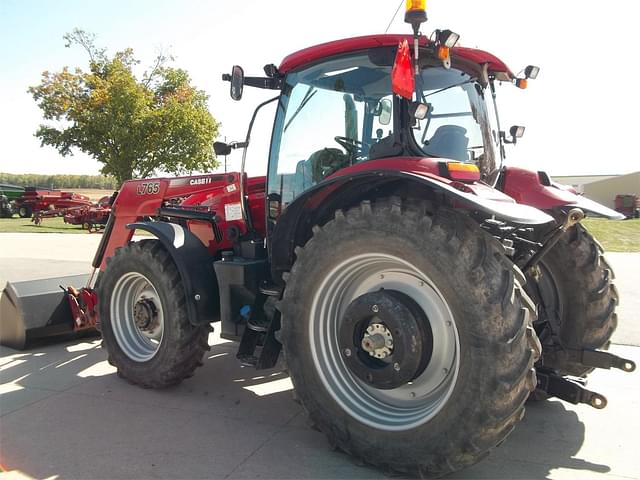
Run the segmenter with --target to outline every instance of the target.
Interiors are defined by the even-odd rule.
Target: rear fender
[[[580,208],[586,212],[612,219],[625,219],[624,215],[609,208],[580,195],[576,195],[569,187],[553,182],[545,172],[536,172],[516,167],[504,167],[499,183],[503,192],[511,197],[520,204],[527,205],[543,210],[552,210],[565,207],[572,208]]]
[[[154,235],[161,243],[170,255],[174,262],[181,277],[186,297],[187,310],[190,322],[194,325],[202,325],[219,320],[220,303],[217,280],[213,268],[214,259],[199,239],[187,229],[179,225],[166,222],[140,222],[126,225],[129,230],[144,230]]]
[[[339,176],[325,181],[308,190],[289,204],[277,221],[270,238],[270,250],[273,279],[279,281],[282,273],[289,270],[294,260],[294,250],[296,246],[305,244],[310,237],[312,227],[317,224],[321,225],[331,220],[334,210],[348,208],[363,200],[378,198],[401,192],[427,198],[431,194],[439,195],[450,200],[457,207],[479,211],[502,220],[521,225],[538,225],[552,222],[553,218],[540,210],[526,205],[520,205],[493,189],[483,184],[460,184],[464,191],[429,176],[395,170],[371,170],[348,176]]]

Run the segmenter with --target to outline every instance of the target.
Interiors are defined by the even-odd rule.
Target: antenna
[[[401,0],[399,4],[386,29],[385,30],[385,35],[388,31],[393,21],[397,15],[401,7],[404,0]]]

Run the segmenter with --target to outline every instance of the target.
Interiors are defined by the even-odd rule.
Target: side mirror
[[[244,81],[244,71],[240,66],[236,65],[232,69],[231,78],[230,95],[232,99],[237,101],[242,98]]]
[[[229,145],[223,142],[214,142],[213,146],[215,154],[218,156],[225,156],[230,154],[232,149],[233,148]]]
[[[384,125],[388,125],[391,120],[392,104],[390,99],[386,98],[379,101],[379,112],[378,116],[379,116],[378,120],[380,124]]]
[[[228,144],[223,142],[214,142],[213,146],[214,148],[214,152],[218,155],[226,156],[226,155],[230,154],[233,149],[244,148],[248,147],[248,142],[237,142],[235,141]]]

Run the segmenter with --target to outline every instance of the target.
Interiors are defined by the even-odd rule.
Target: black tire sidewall
[[[171,277],[178,274],[171,260],[163,265],[157,258],[133,244],[123,248],[112,258],[104,272],[100,275],[99,298],[101,325],[101,331],[109,352],[110,362],[120,369],[124,376],[135,383],[145,384],[159,382],[163,382],[169,366],[173,364],[177,355],[181,353],[177,351],[185,329],[193,329],[186,317],[184,302],[184,293],[182,285],[171,285]],[[110,311],[111,295],[118,280],[124,275],[131,272],[136,272],[146,277],[156,290],[160,299],[164,317],[163,334],[158,350],[152,358],[143,362],[134,361],[122,349],[114,333]]]
[[[541,261],[546,271],[550,275],[560,303],[557,308],[559,313],[559,322],[557,334],[563,349],[606,349],[616,326],[615,307],[617,300],[615,292],[611,286],[612,272],[606,273],[607,265],[603,263],[599,246],[593,238],[582,226],[578,225],[569,230]],[[578,376],[583,376],[594,369],[570,360],[562,350],[559,354],[555,352],[543,356],[544,365],[556,369],[562,374]],[[601,294],[595,294],[603,288],[607,289]]]
[[[446,238],[449,232],[436,226],[427,239],[417,223],[407,220],[371,225],[367,219],[359,218],[353,223],[344,222],[325,236],[314,237],[306,246],[299,269],[309,281],[302,281],[294,266],[285,294],[295,300],[296,321],[287,320],[286,311],[282,320],[286,325],[285,346],[289,368],[297,392],[308,411],[321,430],[338,439],[343,438],[357,456],[365,456],[373,447],[378,457],[376,463],[399,466],[415,463],[417,458],[455,456],[461,446],[488,427],[500,431],[501,425],[494,425],[492,411],[495,405],[502,406],[502,393],[498,387],[501,368],[510,369],[511,365],[501,365],[491,340],[507,335],[498,313],[500,307],[487,303],[487,296],[492,294],[490,286],[476,276],[470,267],[478,260],[469,257],[468,250],[454,238]],[[448,304],[456,323],[460,343],[458,377],[448,400],[439,412],[426,423],[405,431],[384,431],[385,445],[374,445],[381,431],[360,422],[345,412],[326,389],[310,354],[309,327],[299,316],[310,310],[315,290],[327,273],[346,258],[362,253],[364,249],[392,255],[406,260],[432,281]],[[479,229],[462,220],[457,228],[474,230],[467,235],[478,235],[491,246],[491,240]],[[493,262],[498,277],[501,273],[498,262]],[[485,272],[484,278],[493,277],[493,272]],[[373,227],[376,235],[370,235]]]

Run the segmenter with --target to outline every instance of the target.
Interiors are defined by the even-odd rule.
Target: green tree
[[[74,147],[89,154],[103,164],[101,173],[115,177],[118,182],[134,178],[146,178],[158,170],[178,174],[195,170],[208,171],[218,166],[212,147],[219,125],[208,111],[206,94],[192,86],[187,71],[166,66],[173,58],[159,53],[152,68],[139,79],[133,73],[134,66],[138,64],[131,49],[118,52],[110,59],[104,49],[96,48],[92,34],[76,29],[64,37],[67,46],[78,45],[84,48],[89,56],[89,72],[76,68],[73,72],[66,66],[58,73],[43,72],[40,85],[29,87],[30,92],[50,124],[40,126],[35,135],[41,140],[41,144],[55,147],[63,156],[70,155]]]

